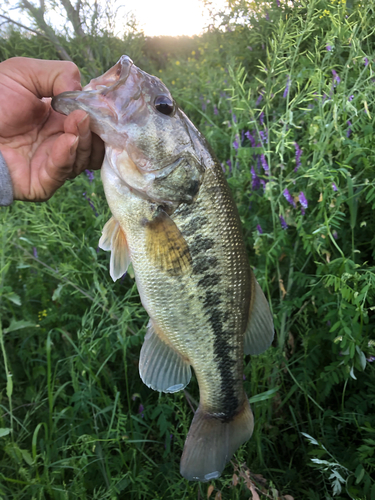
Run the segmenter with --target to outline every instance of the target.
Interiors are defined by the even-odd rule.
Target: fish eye
[[[174,104],[172,100],[168,97],[163,95],[161,96],[156,97],[155,102],[155,108],[161,113],[165,115],[170,115],[173,113],[174,109]]]

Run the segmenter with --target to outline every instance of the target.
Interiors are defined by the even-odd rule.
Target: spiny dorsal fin
[[[114,282],[123,275],[127,270],[130,263],[130,258],[125,235],[117,220],[112,216],[107,222],[103,228],[102,235],[99,241],[99,247],[106,251],[111,251],[110,266],[110,274]]]
[[[176,351],[159,337],[155,332],[155,328],[150,320],[144,342],[141,349],[139,364],[139,371],[142,381],[149,387],[157,391],[169,393],[181,390],[189,383],[191,376],[191,371],[190,364]]]
[[[244,353],[253,355],[260,354],[268,348],[272,342],[274,337],[274,331],[273,320],[269,305],[265,296],[254,276],[252,274],[252,288],[248,326],[245,333],[244,342]]]
[[[182,234],[175,223],[164,210],[158,210],[157,215],[150,221],[146,223],[146,244],[147,252],[150,257],[152,262],[162,270],[173,276],[178,276],[187,273],[191,267],[192,261],[188,246]]]

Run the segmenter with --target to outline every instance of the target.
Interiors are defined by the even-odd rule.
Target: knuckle
[[[70,61],[61,61],[61,65],[62,63],[64,66],[64,72],[68,73],[73,77],[78,78],[80,77],[80,73],[78,68],[76,64],[74,62]]]

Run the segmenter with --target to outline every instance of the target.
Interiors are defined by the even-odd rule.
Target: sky
[[[207,13],[203,14],[203,4],[202,0],[125,0],[125,3],[121,0],[114,0],[113,5],[119,4],[124,7],[118,11],[119,22],[115,24],[115,32],[122,32],[123,28],[120,24],[120,20],[125,12],[133,12],[140,28],[146,36],[154,36],[167,35],[171,36],[186,35],[190,36],[202,33],[209,20]],[[7,5],[9,17],[26,25],[30,26],[27,16],[16,10],[17,0],[0,0],[0,7]],[[215,6],[221,6],[225,4],[225,0],[211,0]],[[51,18],[52,24],[59,26],[56,16]],[[31,0],[34,5],[38,5],[38,0]],[[74,6],[74,0],[71,0]]]
[[[134,12],[135,16],[144,32],[146,36],[170,35],[168,36],[186,35],[190,36],[201,33],[208,22],[208,18],[202,14],[203,7],[201,0],[127,0],[126,5],[127,10]]]

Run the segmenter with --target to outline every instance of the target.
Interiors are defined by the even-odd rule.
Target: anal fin
[[[111,251],[110,266],[110,274],[114,282],[121,277],[127,270],[130,263],[130,258],[125,234],[117,220],[112,216],[103,227],[102,235],[99,241],[99,247],[106,251]]]
[[[149,387],[157,391],[169,393],[176,392],[183,389],[189,383],[191,376],[191,371],[190,364],[176,351],[158,336],[151,321],[150,321],[143,345],[140,352],[139,369],[140,376],[143,382]]]
[[[252,288],[250,305],[249,320],[244,339],[244,353],[247,354],[256,355],[265,351],[272,343],[274,336],[273,318],[266,298],[260,286],[252,274]]]

